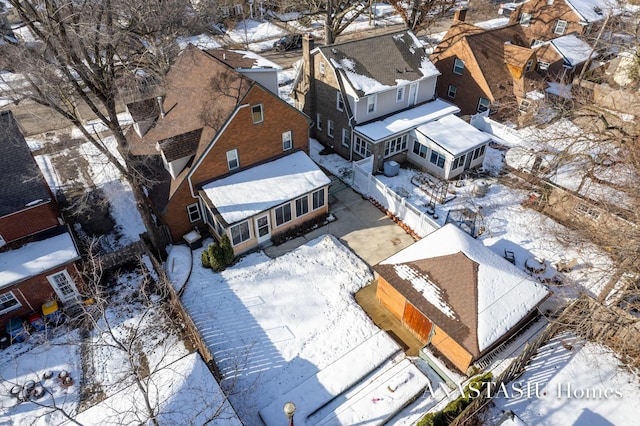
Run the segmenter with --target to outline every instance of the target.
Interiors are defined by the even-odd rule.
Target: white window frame
[[[251,239],[251,228],[248,220],[246,220],[230,227],[229,229],[229,233],[231,237],[230,239],[233,246],[239,245]],[[234,234],[234,229],[240,229],[239,233],[237,235],[240,239],[236,242]],[[246,235],[241,231],[245,230],[239,228],[241,227],[246,228]]]
[[[527,27],[531,25],[532,15],[533,14],[527,13],[522,13],[519,21],[520,25],[524,27]]]
[[[316,115],[316,129],[318,130],[322,130],[322,126],[321,115],[322,114],[318,113]]]
[[[230,15],[230,8],[225,6],[223,7],[221,7],[222,16],[225,17],[229,17]]]
[[[325,188],[321,188],[311,193],[313,194],[312,195],[312,211],[318,210],[319,209],[325,206]]]
[[[398,153],[406,150],[407,148],[408,135],[407,134],[385,141],[384,150],[384,157],[386,158],[394,155]]]
[[[455,58],[453,68],[453,73],[458,75],[462,75],[465,67],[464,61],[458,58]]]
[[[367,97],[367,114],[373,114],[376,112],[377,102],[377,95],[371,95]]]
[[[535,48],[544,44],[544,40],[534,39],[531,46],[533,48]]]
[[[477,112],[479,112],[481,113],[486,111],[489,110],[491,105],[490,100],[482,97],[480,97],[478,103],[477,108]],[[485,101],[487,102],[482,102]]]
[[[263,105],[261,104],[256,104],[251,107],[251,112],[253,124],[258,124],[263,122],[264,120]],[[256,114],[259,114],[259,118],[257,120],[256,118]]]
[[[0,315],[13,311],[22,307],[22,305],[18,299],[17,299],[12,291],[8,291],[1,294],[0,295],[0,302],[3,303],[9,302],[10,300],[14,300],[15,304],[8,308],[7,308],[0,310]]]
[[[538,71],[547,71],[549,68],[550,64],[546,62],[538,61],[536,67]]]
[[[276,227],[282,226],[289,222],[293,219],[293,213],[291,207],[291,203],[289,202],[274,208],[274,214]],[[279,220],[278,215],[279,211],[283,212],[282,213],[282,221]]]
[[[325,63],[323,61],[319,61],[319,72],[321,76],[324,76],[325,74]]]
[[[448,85],[448,87],[447,96],[452,99],[455,99],[457,92],[457,87],[453,85]]]
[[[361,156],[365,158],[370,156],[371,154],[369,145],[368,141],[367,141],[359,136],[355,136],[355,141],[353,145],[353,151]]]
[[[342,145],[345,147],[350,147],[351,139],[350,130],[345,128],[343,128],[342,131]]]
[[[197,222],[202,220],[202,216],[199,203],[194,203],[186,206],[189,222],[192,223]]]
[[[309,208],[308,195],[303,195],[305,196],[300,197],[295,200],[295,208],[296,218],[299,217],[306,215],[309,213]]]
[[[554,26],[553,32],[554,34],[563,35],[565,32],[568,25],[567,21],[563,20],[557,20]]]
[[[575,213],[582,215],[591,219],[591,220],[598,221],[601,215],[600,210],[585,203],[579,202],[574,209]]]
[[[235,15],[240,16],[244,15],[244,9],[242,4],[235,4],[234,7],[234,11]]]
[[[477,148],[474,150],[472,160],[475,160],[480,157],[484,154],[486,145],[482,145],[482,146]]]
[[[467,155],[468,154],[464,154],[460,156],[453,159],[455,160],[452,161],[451,168],[452,171],[464,166]]]
[[[397,103],[405,101],[404,100],[405,90],[405,86],[398,86],[396,93],[396,101]]]
[[[533,66],[533,62],[534,62],[533,58],[530,58],[527,62],[524,69],[524,73],[526,73],[530,72]]]
[[[344,100],[340,91],[337,91],[336,94],[336,109],[339,111],[344,111],[345,109]]]
[[[283,151],[287,151],[292,149],[293,147],[292,131],[290,130],[289,130],[282,133],[282,141]]]
[[[327,135],[332,138],[334,137],[334,124],[333,120],[328,119],[327,122]]]
[[[233,149],[226,152],[227,163],[228,165],[228,170],[231,171],[238,169],[240,166],[238,151],[237,149]],[[235,166],[231,166],[233,162],[235,162]]]
[[[431,149],[431,153],[430,155],[429,162],[435,166],[443,170],[446,163],[446,157],[438,151]]]
[[[46,277],[50,284],[54,289],[56,293],[62,302],[66,302],[70,300],[74,299],[80,295],[77,289],[74,281],[69,274],[66,269],[53,274]],[[72,292],[72,294],[65,294],[62,288],[56,279],[60,275],[64,276],[66,283]]]
[[[414,139],[413,152],[416,156],[417,155],[422,158],[426,159],[429,149],[426,145],[421,144],[417,139]]]
[[[520,102],[518,109],[519,109],[519,112],[524,113],[528,112],[528,110],[531,105],[531,101],[530,101],[526,99],[522,99]]]

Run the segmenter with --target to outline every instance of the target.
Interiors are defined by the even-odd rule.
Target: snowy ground
[[[516,380],[507,384],[505,389],[496,395],[488,424],[495,424],[505,411],[511,410],[527,425],[541,424],[548,425],[626,425],[637,424],[637,409],[640,405],[640,389],[637,375],[622,370],[617,356],[610,350],[603,346],[581,340],[573,335],[564,333],[555,337],[542,346],[525,369],[525,373]]]
[[[181,298],[213,354],[224,378],[221,384],[245,424],[260,425],[259,410],[267,426],[283,421],[282,404],[290,397],[299,407],[296,424],[310,424],[337,416],[342,419],[360,418],[361,424],[375,424],[376,415],[389,416],[406,397],[399,391],[394,397],[384,390],[393,378],[384,376],[384,371],[397,365],[395,361],[371,377],[378,385],[358,391],[358,397],[346,399],[342,393],[399,352],[397,344],[375,326],[355,301],[353,294],[373,279],[369,267],[331,236],[324,236],[274,260],[261,253],[250,254],[222,273],[216,274],[200,265],[200,251],[194,251],[194,268]],[[403,390],[409,388],[418,393],[428,383],[427,379],[413,367],[406,366],[412,371]],[[328,412],[316,412],[329,401],[333,404]],[[344,420],[344,424],[352,424],[350,420]]]

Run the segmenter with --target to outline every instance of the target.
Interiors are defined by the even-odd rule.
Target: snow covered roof
[[[372,122],[355,127],[355,131],[374,142],[383,140],[395,135],[408,131],[428,122],[439,119],[445,116],[458,113],[461,110],[456,106],[440,99],[436,99],[432,101],[387,117],[383,119]]]
[[[438,120],[435,120],[420,126],[416,130],[423,134],[453,155],[456,156],[473,149],[478,146],[489,142],[491,139],[490,135],[479,130],[464,121],[455,115],[448,115]]]
[[[253,52],[240,50],[213,49],[205,51],[209,54],[237,69],[248,70],[270,70],[274,71],[281,70],[282,67],[271,61]]]
[[[205,185],[202,189],[211,202],[227,223],[232,224],[279,205],[330,183],[329,179],[304,152],[299,151],[274,161],[251,168]]]
[[[548,294],[546,289],[509,263],[453,224],[448,224],[380,263],[375,269],[383,277],[392,284],[420,310],[476,357],[506,334],[535,308]]]
[[[581,40],[574,34],[569,34],[552,40],[549,42],[554,48],[563,58],[568,65],[575,66],[584,63],[589,59],[590,55],[595,56],[597,55],[589,44]]]
[[[564,0],[581,18],[586,23],[596,22],[604,19],[610,13],[614,15],[620,14],[622,10],[619,4],[614,0]]]
[[[59,266],[66,264],[79,258],[79,256],[71,236],[68,232],[43,240],[29,243],[17,249],[0,253],[0,288],[22,281],[28,278],[36,276]]]
[[[386,90],[397,85],[424,78],[435,77],[441,74],[431,62],[421,42],[409,31],[371,37],[343,43],[320,47],[319,50],[336,70],[341,70],[346,79],[346,84],[350,84],[359,96],[367,95]],[[375,52],[384,52],[384,54],[375,54]]]

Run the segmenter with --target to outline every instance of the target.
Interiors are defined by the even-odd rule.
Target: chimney
[[[463,22],[464,22],[466,18],[467,8],[460,8],[455,11],[453,21],[454,23]]]
[[[303,66],[303,74],[301,91],[303,92],[304,100],[304,104],[302,110],[313,119],[315,119],[315,67],[314,58],[311,54],[311,52],[314,48],[314,40],[312,35],[308,33],[304,33],[302,42]]]
[[[160,112],[161,116],[161,118],[165,118],[166,114],[166,113],[163,106],[163,96],[158,96],[156,97]]]

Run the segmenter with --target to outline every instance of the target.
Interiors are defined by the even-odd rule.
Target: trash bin
[[[56,300],[52,300],[47,302],[42,305],[42,312],[47,323],[53,326],[57,326],[63,323],[65,319],[60,309]]]
[[[42,317],[39,313],[34,311],[35,312],[31,312],[28,316],[28,320],[31,326],[37,331],[43,331],[46,327],[45,328],[45,323]]]
[[[6,325],[6,332],[9,336],[12,343],[20,342],[24,342],[28,338],[29,334],[26,328],[24,320],[21,318],[12,318]]]

